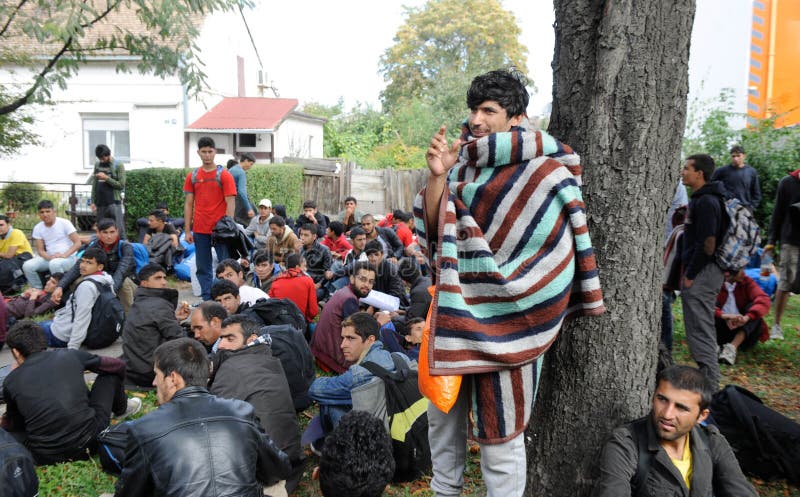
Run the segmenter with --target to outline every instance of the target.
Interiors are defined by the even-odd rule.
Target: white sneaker
[[[124,419],[137,413],[141,410],[142,406],[142,400],[136,396],[128,398],[125,412],[119,415],[114,415],[112,419]]]
[[[769,338],[772,340],[784,340],[784,335],[781,327],[779,323],[775,323],[770,330],[770,334]]]
[[[728,343],[723,346],[718,358],[719,362],[730,365],[734,365],[737,353],[737,348],[730,343]]]

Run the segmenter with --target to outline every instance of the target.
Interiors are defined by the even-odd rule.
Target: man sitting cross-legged
[[[188,302],[178,306],[178,291],[167,287],[166,271],[159,264],[151,263],[144,266],[139,273],[140,286],[136,292],[134,301],[123,328],[122,337],[123,358],[127,365],[126,382],[142,387],[151,387],[154,378],[153,367],[153,354],[156,348],[166,341],[187,336],[185,331],[179,323],[190,316]]]
[[[143,417],[128,424],[128,440],[122,471],[116,487],[116,497],[154,496],[175,497],[229,495],[248,497],[262,496],[262,484],[270,484],[286,477],[291,469],[288,457],[265,434],[251,405],[244,401],[218,398],[208,392],[209,362],[206,352],[200,344],[188,337],[165,342],[156,349],[154,370],[159,408]]]
[[[246,303],[252,306],[260,299],[268,299],[269,297],[265,292],[260,289],[246,285],[242,266],[235,259],[225,259],[218,264],[216,268],[216,277],[219,279],[224,279],[234,282],[239,288],[239,294],[242,302]]]
[[[70,295],[63,307],[56,311],[52,321],[44,321],[40,323],[45,332],[50,347],[67,347],[73,349],[78,349],[87,337],[92,317],[92,310],[100,292],[95,284],[86,280],[94,280],[102,285],[113,286],[113,279],[104,269],[107,259],[106,253],[98,247],[89,247],[83,253],[79,262],[79,274],[84,278]],[[52,299],[55,300],[55,291]]]
[[[3,385],[3,395],[7,409],[1,425],[29,448],[37,464],[53,464],[70,460],[85,459],[98,448],[96,436],[108,426],[112,413],[123,417],[133,414],[141,408],[141,400],[137,398],[127,399],[123,388],[125,365],[121,360],[97,355],[78,350],[47,350],[47,339],[41,327],[33,321],[23,320],[14,325],[7,335],[7,343],[16,362],[16,367],[6,378]],[[90,391],[86,385],[83,373],[87,369],[98,374]]]
[[[286,376],[280,360],[272,355],[270,344],[258,339],[260,332],[259,324],[243,315],[227,317],[222,323],[222,331],[218,351],[212,359],[214,372],[209,388],[209,392],[220,397],[243,400],[253,405],[262,427],[279,448],[287,454],[292,462],[292,474],[274,490],[292,493],[302,476],[305,461],[301,450],[299,426]]]
[[[700,425],[708,416],[713,391],[709,380],[698,369],[687,366],[671,366],[659,372],[649,415],[615,430],[601,452],[599,478],[592,493],[593,497],[617,497],[647,495],[689,495],[689,488],[693,497],[732,496],[753,496],[757,495],[743,474],[729,444],[716,427]]]
[[[391,354],[385,349],[379,339],[380,326],[373,316],[365,312],[357,312],[344,320],[341,325],[341,349],[345,359],[352,365],[341,375],[333,377],[319,377],[312,384],[309,390],[309,396],[319,404],[322,428],[326,434],[336,426],[343,415],[352,409],[353,400],[351,393],[353,389],[370,381],[375,375],[360,365],[365,362],[374,363],[390,372],[396,371]],[[316,441],[311,448],[318,449]]]

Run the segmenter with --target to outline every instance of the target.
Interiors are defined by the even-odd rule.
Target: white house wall
[[[315,158],[319,158],[323,157],[323,126],[321,122],[308,120],[294,117],[288,117],[280,126],[276,133],[275,142],[275,156],[276,162],[281,162],[286,157]]]

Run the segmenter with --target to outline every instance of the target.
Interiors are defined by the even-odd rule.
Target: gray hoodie
[[[99,295],[96,285],[80,283],[69,297],[64,306],[55,313],[51,328],[53,335],[60,340],[68,343],[68,349],[79,349],[86,336],[91,320],[93,307]],[[87,277],[102,283],[110,285],[113,292],[113,277],[105,272],[101,274],[91,275]],[[73,321],[73,306],[75,315]]]

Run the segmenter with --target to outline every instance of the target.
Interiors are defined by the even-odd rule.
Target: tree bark
[[[680,168],[680,147],[686,116],[689,47],[695,7],[694,0],[663,2],[632,0],[556,0],[553,108],[548,131],[581,154],[588,222],[596,254],[607,311],[600,318],[582,318],[568,324],[546,357],[538,396],[526,438],[529,456],[527,496],[582,496],[590,493],[598,452],[612,429],[649,411],[660,334],[661,286],[665,216],[676,187]]]

